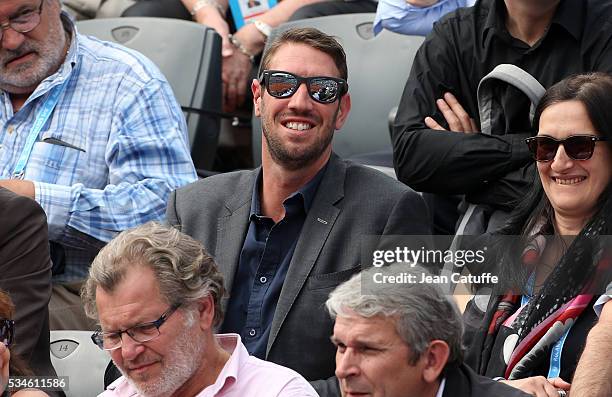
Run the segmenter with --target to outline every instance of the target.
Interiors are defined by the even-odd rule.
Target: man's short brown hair
[[[260,68],[260,74],[269,67],[271,60],[280,47],[287,43],[304,44],[327,54],[333,59],[342,79],[347,80],[348,74],[345,51],[335,38],[313,28],[293,28],[283,32],[277,37],[274,40],[266,50],[263,55]]]

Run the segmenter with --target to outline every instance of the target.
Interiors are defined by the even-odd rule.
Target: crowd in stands
[[[612,397],[612,243],[612,114],[612,0],[429,0],[281,1],[274,8],[259,0],[244,6],[265,8],[244,26],[233,19],[232,0],[163,0],[74,2],[55,0],[9,0],[0,2],[0,312],[0,393],[21,397],[61,396],[71,391],[26,381],[58,378],[49,357],[50,329],[91,331],[91,341],[111,357],[100,396],[184,397],[225,396],[311,396],[440,397],[465,396]],[[198,178],[191,158],[185,118],[165,77],[147,57],[127,47],[80,34],[66,8],[83,17],[110,16],[158,16],[191,20],[212,27],[222,38],[224,111],[234,111],[246,101],[261,121],[261,167]],[[334,154],[333,139],[349,117],[352,99],[345,51],[339,40],[311,27],[288,29],[268,40],[272,29],[290,20],[357,12],[372,12],[374,34],[384,29],[426,37],[413,62],[390,136],[397,179]],[[490,249],[485,261],[464,267],[455,263],[391,263],[383,268],[368,262],[365,247],[374,235],[376,249],[399,250],[385,237],[402,236],[432,244],[436,233],[457,235],[448,251],[461,249],[460,234],[470,234]],[[451,292],[431,280],[442,279],[450,271],[493,272],[501,281],[471,285],[468,305],[461,313]]]

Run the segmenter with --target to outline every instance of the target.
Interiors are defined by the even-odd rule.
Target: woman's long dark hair
[[[522,263],[522,258],[516,254],[522,252],[527,242],[530,233],[539,223],[543,223],[544,228],[541,232],[545,234],[555,234],[554,227],[554,212],[549,200],[544,192],[540,178],[535,176],[532,190],[520,201],[503,228],[498,231],[495,235],[510,235],[519,236],[507,245],[508,240],[503,240],[504,244],[499,243],[496,263],[504,265],[499,267],[500,277],[504,282],[499,284],[499,293],[503,293],[513,286],[524,286],[527,280],[528,273]],[[612,75],[605,73],[596,72],[570,76],[549,88],[540,101],[536,109],[533,122],[534,130],[538,129],[542,113],[549,107],[560,102],[573,101],[579,101],[584,105],[591,122],[599,134],[608,137],[608,141],[603,143],[612,147]],[[598,199],[599,211],[603,206],[612,196],[612,181]],[[609,229],[603,234],[611,234]]]

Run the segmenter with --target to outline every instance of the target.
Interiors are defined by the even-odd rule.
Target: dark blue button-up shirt
[[[222,332],[232,332],[240,334],[243,342],[250,354],[265,359],[267,344],[277,302],[303,225],[321,180],[327,167],[326,165],[315,177],[300,189],[284,200],[285,217],[275,224],[271,218],[261,215],[261,205],[259,195],[262,177],[261,171],[253,188],[249,228],[242,249],[233,285]]]

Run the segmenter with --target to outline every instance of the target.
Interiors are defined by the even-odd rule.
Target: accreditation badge
[[[251,21],[267,11],[278,3],[276,0],[230,0],[229,4],[233,18],[235,23],[236,29],[240,29],[244,25],[251,22]]]

